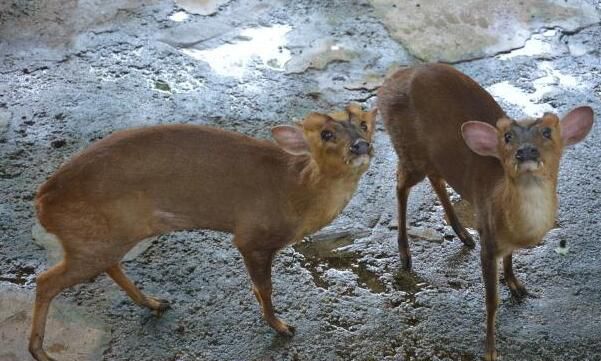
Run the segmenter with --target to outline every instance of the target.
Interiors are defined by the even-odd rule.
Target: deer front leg
[[[263,316],[267,323],[280,334],[289,337],[293,336],[295,332],[295,328],[287,324],[276,316],[273,308],[271,296],[272,292],[271,271],[272,263],[276,250],[256,250],[248,251],[241,249],[245,264],[253,284],[253,291],[262,308]]]
[[[485,289],[486,313],[486,339],[485,360],[490,361],[497,361],[496,342],[496,314],[498,303],[498,282],[497,259],[494,248],[491,244],[494,241],[486,236],[481,249],[481,265],[483,278]]]

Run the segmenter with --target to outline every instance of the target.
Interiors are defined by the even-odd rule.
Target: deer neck
[[[532,175],[523,175],[513,179],[506,177],[500,186],[497,195],[495,209],[500,210],[503,219],[501,223],[503,228],[501,237],[515,248],[519,248],[537,244],[542,238],[554,226],[557,207],[556,180]]]
[[[299,183],[296,191],[290,199],[290,204],[296,215],[302,219],[301,226],[299,230],[299,237],[301,238],[320,229],[334,220],[341,212],[348,203],[356,190],[359,180],[365,170],[350,168],[345,172],[338,171],[334,174],[330,174],[321,170],[314,160],[309,160],[302,169],[299,174]]]

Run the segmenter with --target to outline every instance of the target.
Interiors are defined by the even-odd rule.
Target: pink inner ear
[[[574,109],[565,116],[560,123],[561,129],[561,135],[564,146],[575,144],[583,140],[591,130],[593,123],[594,114],[591,108],[587,106],[583,106]]]
[[[491,156],[499,158],[498,151],[498,137],[497,129],[489,124],[477,121],[468,121],[462,125],[462,135],[467,146],[476,153],[483,156]]]
[[[284,126],[277,126],[272,128],[272,135],[276,142],[282,149],[291,154],[296,155],[306,154],[309,153],[309,147],[304,137],[303,130],[299,127],[283,125]]]

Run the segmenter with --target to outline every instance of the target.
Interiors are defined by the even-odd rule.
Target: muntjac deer
[[[585,106],[572,110],[560,121],[556,114],[546,113],[541,118],[530,118],[519,121],[510,119],[490,95],[474,81],[451,66],[432,64],[398,71],[388,79],[378,91],[378,105],[398,157],[397,187],[399,227],[398,242],[403,269],[411,270],[411,260],[406,231],[406,207],[410,188],[427,176],[441,202],[454,231],[465,245],[474,248],[474,242],[455,214],[445,188],[445,181],[475,208],[477,227],[481,237],[481,264],[486,293],[487,329],[485,359],[496,360],[495,337],[495,322],[497,303],[497,262],[502,257],[505,280],[513,295],[520,298],[526,295],[526,290],[512,271],[512,251],[538,243],[554,224],[557,206],[556,188],[559,164],[563,148],[581,141],[589,132],[593,123],[593,110]]]
[[[177,230],[192,229],[209,229],[234,233],[233,242],[242,255],[266,322],[281,335],[293,336],[294,328],[276,317],[272,304],[271,266],[276,251],[327,225],[339,214],[351,198],[361,176],[368,168],[373,152],[371,143],[377,109],[364,113],[358,104],[351,104],[343,111],[331,116],[312,112],[297,126],[277,126],[271,129],[276,143],[252,138],[236,133],[198,125],[163,125],[117,132],[95,143],[68,161],[40,187],[35,202],[39,220],[45,230],[59,239],[64,249],[64,260],[38,276],[33,320],[29,348],[34,358],[40,361],[52,360],[43,349],[45,325],[50,302],[62,290],[105,272],[138,304],[160,313],[168,307],[168,301],[143,294],[121,270],[120,261],[129,249],[145,238]]]

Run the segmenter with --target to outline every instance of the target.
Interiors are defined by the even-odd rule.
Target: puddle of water
[[[271,27],[261,27],[244,29],[234,42],[225,44],[216,48],[203,50],[189,48],[181,49],[182,53],[201,61],[207,62],[216,73],[220,75],[241,78],[249,71],[249,67],[256,59],[260,60],[260,67],[283,71],[285,65],[291,57],[290,51],[285,48],[286,40],[286,34],[291,31],[292,27],[285,25],[275,25]]]
[[[183,22],[189,18],[189,14],[187,12],[183,11],[178,11],[169,16],[169,19],[175,22]]]
[[[304,256],[306,263],[305,267],[311,272],[314,281],[317,286],[325,289],[329,288],[329,284],[324,278],[324,271],[331,268],[350,271],[357,275],[359,286],[366,288],[375,293],[381,293],[386,291],[385,285],[381,282],[377,274],[369,270],[359,262],[360,254],[357,252],[344,251],[344,247],[353,243],[353,239],[348,237],[343,237],[330,240],[316,241],[304,241],[296,244],[292,247]]]

